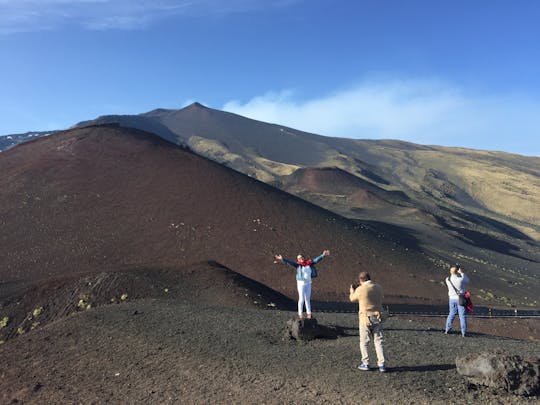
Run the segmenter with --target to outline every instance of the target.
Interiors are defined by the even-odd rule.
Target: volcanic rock
[[[519,355],[515,355],[496,349],[485,352],[468,354],[468,355],[456,358],[456,364],[458,373],[467,377],[472,384],[482,385],[505,390],[520,395],[530,396],[540,394],[540,357],[523,358]]]
[[[329,339],[335,339],[341,334],[342,334],[339,328],[320,325],[315,318],[310,319],[291,319],[287,322],[286,335],[291,338],[297,340],[308,341],[320,338]]]

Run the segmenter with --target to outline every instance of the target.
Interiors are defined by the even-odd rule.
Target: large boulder
[[[317,319],[313,318],[311,319],[290,319],[287,323],[286,336],[293,339],[305,341],[313,340],[319,338],[332,339],[336,338],[344,332],[338,327],[330,327],[318,324]]]
[[[456,358],[456,364],[458,373],[468,378],[471,383],[481,385],[502,389],[509,392],[521,395],[532,396],[540,394],[540,357],[523,358],[518,355],[513,355],[498,349],[488,351],[479,353],[474,353]]]

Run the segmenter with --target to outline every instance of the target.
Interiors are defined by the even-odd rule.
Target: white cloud
[[[284,7],[301,0],[284,0],[272,2],[267,2],[263,0],[114,0],[0,0],[0,34],[4,35],[19,32],[26,32],[58,29],[66,25],[80,26],[92,30],[125,29],[140,29],[167,17],[182,15],[186,16],[221,15],[251,11],[271,7]]]
[[[468,94],[457,86],[437,80],[367,80],[359,84],[310,100],[300,100],[300,96],[291,90],[272,92],[253,98],[245,103],[235,100],[229,101],[223,106],[224,110],[262,121],[271,122],[314,133],[330,136],[371,139],[399,139],[422,144],[457,146],[485,149],[512,151],[518,153],[540,155],[540,105],[538,101],[517,95],[494,94],[481,96]]]

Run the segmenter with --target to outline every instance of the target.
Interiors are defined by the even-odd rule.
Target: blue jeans
[[[459,315],[461,330],[462,335],[465,335],[467,331],[466,310],[465,306],[458,305],[458,298],[449,298],[449,314],[446,321],[446,332],[449,332],[451,330],[453,321],[457,313],[459,313]]]

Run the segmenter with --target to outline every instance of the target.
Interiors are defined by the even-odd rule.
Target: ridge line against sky
[[[179,108],[193,101],[252,118],[322,135],[369,139],[391,138],[422,144],[465,147],[540,156],[540,57],[536,47],[540,39],[540,1],[522,0],[513,5],[501,0],[456,1],[451,4],[424,0],[397,1],[287,0],[269,2],[260,0],[27,0],[0,0],[0,134],[4,135],[36,130],[64,129],[78,122],[109,114],[137,114],[157,108]]]

